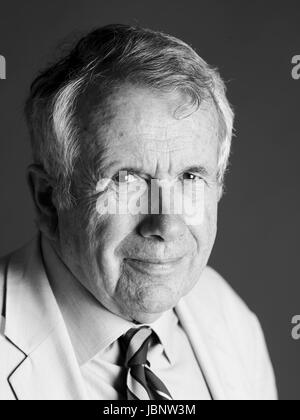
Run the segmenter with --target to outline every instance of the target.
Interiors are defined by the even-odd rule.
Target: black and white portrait
[[[161,400],[170,408],[177,401],[195,401],[195,405],[179,405],[180,414],[197,414],[197,400],[274,400],[299,398],[300,285],[298,281],[299,183],[298,98],[300,94],[300,48],[298,24],[300,8],[297,2],[193,1],[139,2],[135,1],[39,2],[32,0],[14,7],[3,3],[0,19],[0,125],[1,129],[0,170],[1,205],[0,266],[0,400],[84,400],[107,401],[103,414],[125,414],[113,403],[121,399],[133,417],[138,414],[137,400]]]

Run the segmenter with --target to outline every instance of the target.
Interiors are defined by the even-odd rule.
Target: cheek
[[[207,244],[211,249],[213,245],[216,238],[217,228],[218,205],[217,195],[215,195],[209,200],[207,200],[207,204],[205,210],[205,216],[206,232],[208,244]]]
[[[94,233],[93,246],[89,252],[94,266],[96,265],[100,277],[102,277],[105,284],[106,289],[112,292],[117,282],[121,272],[122,264],[122,257],[118,254],[118,250],[123,240],[135,229],[136,223],[135,218],[129,215],[107,215],[99,219],[100,215],[96,224],[96,229],[94,226]]]
[[[128,215],[117,215],[115,216],[107,216],[105,220],[101,225],[98,230],[97,236],[98,240],[98,246],[102,247],[104,251],[112,252],[116,250],[119,246],[122,241],[131,233],[135,230],[137,222],[135,217]]]
[[[205,194],[205,200],[203,209],[203,213],[201,223],[197,224],[196,223],[189,226],[190,230],[196,241],[198,245],[198,250],[200,254],[206,253],[210,253],[212,249],[213,245],[215,241],[217,230],[217,223],[218,205],[217,194],[210,192]]]
[[[211,236],[216,234],[217,225],[218,213],[218,200],[214,198],[214,199],[209,201],[205,210],[205,219],[207,222],[207,226],[210,231]]]
[[[79,223],[80,218],[77,214],[71,213],[60,215],[59,220],[59,233],[60,247],[61,251],[65,258],[72,261],[72,265],[76,266],[80,265],[80,260],[81,256],[86,254],[82,251],[85,249],[85,231],[81,223]]]
[[[182,200],[183,204],[183,218],[186,224],[190,226],[197,226],[201,227],[205,221],[205,183],[202,181],[197,181],[197,183],[186,183],[184,187],[184,191]]]

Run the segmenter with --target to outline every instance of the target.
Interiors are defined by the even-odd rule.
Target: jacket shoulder
[[[246,304],[223,277],[211,267],[207,266],[204,270],[195,288],[195,297],[201,300],[205,298],[206,302],[208,299],[213,309],[219,311],[223,316],[233,315],[237,313],[246,317],[253,318],[253,313]]]
[[[266,344],[265,338],[259,321],[255,315],[227,282],[223,278],[220,274],[210,267],[207,267],[203,272],[198,282],[193,291],[189,295],[190,300],[189,305],[197,308],[194,313],[198,318],[204,319],[208,329],[213,329],[212,322],[217,322],[220,328],[217,330],[223,332],[231,346],[235,351],[253,381],[253,388],[255,391],[255,399],[277,399],[276,383],[273,369]]]
[[[232,342],[232,346],[242,354],[247,354],[253,344],[260,329],[260,326],[255,315],[222,276],[209,266],[203,272],[196,286],[188,297],[188,304],[193,310],[194,316],[210,331],[214,330],[223,331],[228,339]]]

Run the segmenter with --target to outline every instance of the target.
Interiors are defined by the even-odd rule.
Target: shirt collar
[[[172,309],[162,314],[160,318],[153,323],[149,325],[152,329],[157,335],[162,345],[166,355],[172,365],[175,363],[175,357],[176,343],[174,342],[175,332],[178,325],[178,319],[174,310]]]
[[[50,283],[66,324],[76,355],[79,364],[82,365],[91,359],[99,352],[107,347],[124,334],[131,328],[138,328],[141,326],[131,322],[116,315],[104,308],[96,298],[83,287],[79,281],[75,278],[56,252],[48,239],[42,234],[42,253],[46,270]],[[174,328],[178,322],[178,320],[173,310],[169,310],[153,323],[144,325],[149,325],[157,335],[170,362],[174,361],[174,344],[172,341]]]

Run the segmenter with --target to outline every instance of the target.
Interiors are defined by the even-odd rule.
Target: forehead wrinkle
[[[132,153],[137,144],[150,150],[164,152],[181,150],[192,143],[192,141],[187,143],[188,139],[183,136],[176,135],[176,123],[182,124],[183,120],[166,121],[165,125],[151,124],[142,125],[138,124],[128,125],[128,119],[119,114],[111,105],[106,108],[103,108],[92,116],[92,125],[82,127],[86,136],[93,134],[94,139],[96,136],[96,146],[103,148],[109,148],[113,145],[117,147],[121,145]],[[199,128],[193,118],[187,118],[186,123],[188,124],[188,128],[194,132],[193,135],[197,136],[197,132]],[[123,122],[124,120],[125,124],[117,124],[117,122]],[[126,146],[126,139],[130,140]],[[182,142],[182,147],[178,144]]]
[[[179,172],[179,168],[175,171],[175,167],[180,166],[180,169],[187,165],[175,163],[174,158],[181,156],[180,152],[185,151],[190,147],[190,150],[193,150],[194,144],[193,139],[184,140],[181,145],[178,145],[178,140],[181,136],[177,136],[172,139],[163,142],[154,140],[147,143],[144,142],[139,144],[139,148],[135,148],[131,147],[132,143],[127,146],[125,152],[123,148],[120,158],[118,160],[118,150],[110,147],[108,143],[99,154],[98,164],[101,165],[100,172],[101,174],[113,172],[113,168],[135,167],[139,170],[148,174],[157,172],[157,166],[159,166],[161,170],[163,167],[168,168],[168,172]],[[126,159],[122,158],[126,155]],[[115,147],[115,142],[113,142]]]
[[[160,141],[152,140],[150,141],[144,145],[145,150],[154,152],[165,153],[173,153],[177,151],[181,151],[186,149],[188,146],[192,146],[194,144],[193,143],[190,139],[187,143],[186,139],[184,142],[183,140],[181,144],[178,144],[178,140],[182,138],[178,137],[177,139],[167,140],[163,142],[164,141]]]

